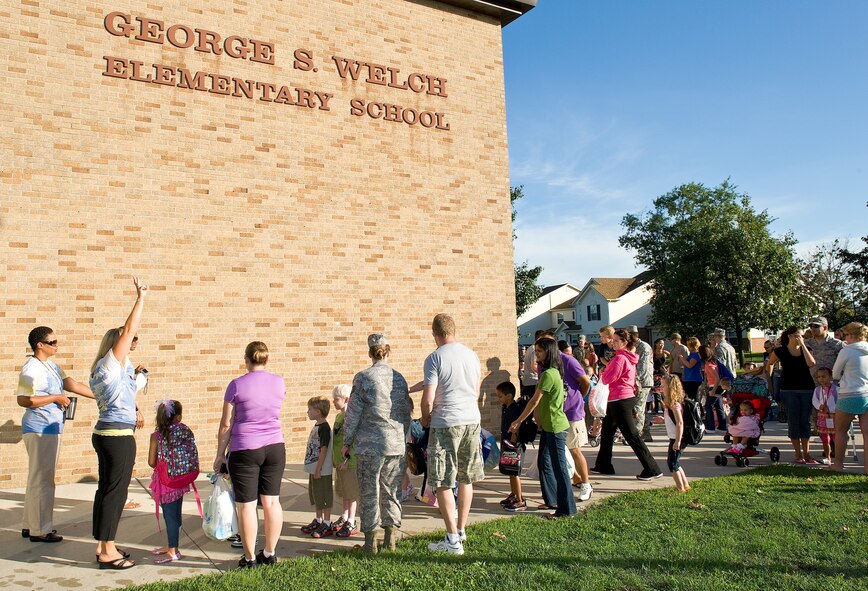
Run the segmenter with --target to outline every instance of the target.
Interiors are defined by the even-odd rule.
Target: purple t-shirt
[[[234,404],[235,411],[230,440],[230,452],[242,450],[252,450],[284,442],[280,420],[280,411],[285,395],[285,383],[282,377],[265,371],[252,371],[233,380],[227,388],[224,401]]]
[[[575,357],[561,353],[561,357],[564,365],[564,380],[567,386],[564,404],[564,411],[568,420],[573,421],[583,420],[585,415],[584,408],[584,402],[579,385],[579,379],[586,375],[585,372],[578,361]]]

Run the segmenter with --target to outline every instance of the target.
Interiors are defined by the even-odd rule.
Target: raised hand
[[[148,290],[148,286],[140,282],[138,276],[133,277],[134,284],[136,288],[138,297],[143,297],[147,294]]]

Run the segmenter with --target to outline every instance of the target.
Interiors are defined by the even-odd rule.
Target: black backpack
[[[698,445],[703,439],[705,432],[705,427],[703,422],[699,403],[689,399],[685,399],[682,403],[682,411],[683,427],[682,444],[693,445]]]
[[[427,473],[427,448],[430,429],[425,429],[422,437],[417,440],[413,440],[407,443],[405,455],[407,467],[411,474],[418,475]]]
[[[538,426],[534,421],[531,413],[520,425],[517,438],[519,443],[526,444],[532,443],[536,440],[538,433]],[[521,399],[518,403],[520,406],[520,413],[524,411],[528,401],[525,399]]]

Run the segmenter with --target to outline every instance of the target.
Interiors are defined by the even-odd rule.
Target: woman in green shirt
[[[548,514],[546,518],[556,518],[576,514],[576,507],[571,485],[571,476],[568,472],[566,454],[566,432],[569,427],[569,422],[563,409],[565,398],[563,375],[563,366],[557,343],[553,338],[543,336],[534,344],[537,363],[540,370],[539,381],[535,393],[526,406],[520,417],[511,425],[510,432],[517,431],[522,422],[538,407],[539,411],[538,418],[541,430],[538,464],[540,482],[544,492],[549,491],[555,492],[557,506],[554,514]]]

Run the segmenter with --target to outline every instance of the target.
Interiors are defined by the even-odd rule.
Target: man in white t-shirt
[[[480,426],[481,418],[478,406],[481,382],[480,362],[476,353],[456,340],[454,320],[447,314],[437,314],[432,323],[432,331],[437,348],[424,362],[423,395],[421,401],[422,423],[430,426],[428,454],[428,480],[435,489],[440,511],[446,526],[447,534],[444,540],[429,545],[430,550],[463,555],[464,532],[473,496],[473,483],[484,479],[480,440]],[[455,514],[455,501],[451,489],[458,480],[457,520]]]
[[[22,536],[33,542],[55,543],[64,539],[53,530],[53,514],[55,491],[55,474],[66,407],[70,405],[70,399],[64,394],[64,390],[92,399],[93,395],[89,387],[79,383],[67,376],[57,364],[49,359],[58,352],[58,340],[52,328],[42,326],[34,328],[29,334],[28,340],[33,353],[24,364],[19,375],[19,385],[16,393],[18,405],[26,409],[22,421],[23,440],[29,461],[28,479],[24,498]]]

